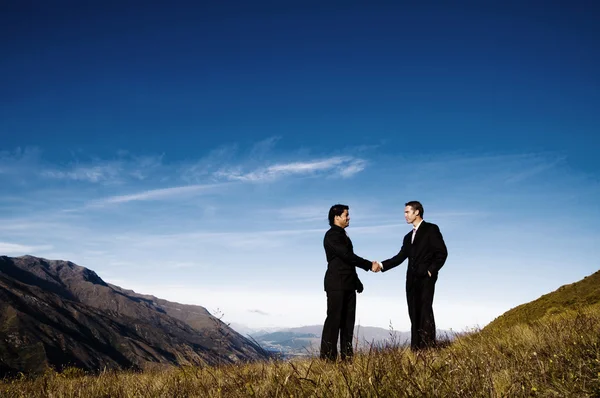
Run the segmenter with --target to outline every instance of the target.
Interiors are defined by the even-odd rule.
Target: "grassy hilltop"
[[[316,359],[307,359],[284,362],[275,361],[211,367],[184,367],[138,373],[128,372],[104,372],[97,376],[87,375],[76,369],[69,369],[61,373],[49,372],[32,380],[25,378],[0,382],[0,397],[304,397],[596,397],[600,397],[600,299],[598,280],[600,273],[596,273],[579,282],[565,286],[532,302],[515,308],[497,319],[481,331],[460,336],[446,347],[416,355],[400,347],[372,348],[369,352],[359,353],[352,364],[329,364]]]
[[[576,311],[594,304],[600,303],[600,270],[593,274],[584,278],[583,280],[570,284],[562,286],[555,291],[542,296],[536,300],[513,308],[497,318],[486,326],[485,330],[504,328],[520,324],[531,324],[535,321],[547,315]]]

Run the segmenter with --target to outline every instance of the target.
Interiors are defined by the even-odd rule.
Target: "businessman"
[[[338,334],[340,338],[340,355],[342,360],[351,360],[353,355],[352,343],[356,308],[356,292],[361,293],[364,289],[356,271],[356,267],[366,270],[379,270],[379,264],[360,257],[354,253],[352,243],[345,230],[349,225],[350,220],[349,209],[348,205],[336,204],[330,208],[328,217],[330,228],[325,234],[323,243],[328,264],[324,279],[324,287],[327,297],[327,316],[323,328],[320,352],[321,359],[335,361],[337,357],[337,350]]]
[[[413,230],[404,236],[402,247],[398,254],[391,258],[382,262],[377,262],[378,266],[382,272],[386,272],[399,265],[408,258],[408,265],[406,275],[406,292],[409,316],[411,321],[411,347],[413,351],[434,347],[436,342],[436,329],[433,310],[433,301],[435,286],[439,272],[445,263],[448,255],[447,248],[439,228],[436,224],[423,221],[424,211],[422,204],[417,201],[410,201],[405,204],[404,216],[408,224],[412,224]]]

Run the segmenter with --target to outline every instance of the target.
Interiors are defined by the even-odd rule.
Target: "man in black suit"
[[[435,346],[436,338],[436,329],[433,310],[433,301],[435,285],[438,278],[438,273],[446,261],[448,253],[443,237],[438,226],[423,220],[424,210],[422,204],[417,201],[406,202],[404,214],[406,222],[413,225],[413,230],[404,237],[402,247],[398,254],[393,257],[378,264],[383,272],[389,271],[400,264],[408,258],[408,264],[406,276],[406,291],[409,315],[411,322],[411,349],[414,351]]]
[[[340,352],[342,360],[350,360],[353,355],[352,342],[356,308],[356,292],[361,293],[363,290],[363,286],[356,272],[356,266],[365,270],[379,270],[379,264],[369,261],[354,254],[352,243],[345,230],[350,220],[348,205],[337,204],[330,208],[328,219],[331,228],[326,232],[323,242],[328,264],[324,279],[324,289],[327,295],[327,316],[323,328],[321,343],[320,358],[335,361],[337,357],[337,351],[338,333],[340,337]]]

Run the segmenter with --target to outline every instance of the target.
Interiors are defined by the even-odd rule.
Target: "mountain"
[[[228,363],[265,359],[270,356],[263,349],[213,316],[204,307],[171,302],[147,295],[143,295],[106,283],[93,271],[68,261],[49,260],[32,256],[12,257],[0,256],[0,375],[19,372],[39,373],[49,366],[55,367],[74,366],[90,371],[109,369],[144,369],[156,366],[192,364],[198,365]]]
[[[319,346],[321,337],[311,333],[297,333],[289,331],[279,331],[256,336],[255,339],[263,348],[275,352],[284,357],[303,356],[312,355]]]
[[[522,323],[530,323],[547,315],[573,310],[596,304],[600,304],[600,271],[598,271],[573,284],[563,285],[553,292],[546,294],[531,302],[517,306],[498,317],[488,324],[483,330],[491,330],[501,328],[505,328]]]
[[[243,335],[252,337],[265,334],[283,330],[286,328],[282,327],[266,327],[258,329],[249,327],[245,325],[233,322],[232,323],[228,323],[228,325],[239,333]]]
[[[358,340],[358,346],[367,346],[373,343],[380,344],[393,339],[397,342],[403,344],[410,341],[410,332],[397,331],[378,327],[362,326],[357,325],[354,329],[354,338]],[[306,326],[288,329],[291,331],[297,333],[313,333],[320,338],[322,333],[323,325],[312,325],[310,326]]]
[[[265,349],[276,352],[285,357],[318,355],[323,325],[310,325],[301,327],[289,328],[282,328],[274,332],[265,332],[267,333],[256,332],[248,334],[254,339]],[[383,346],[387,344],[396,345],[396,344],[403,345],[410,343],[410,332],[395,331],[378,327],[360,326],[355,326],[354,333],[355,344],[359,350],[368,350],[371,345],[378,346]],[[451,339],[453,338],[448,331],[442,330],[437,330],[438,337]]]

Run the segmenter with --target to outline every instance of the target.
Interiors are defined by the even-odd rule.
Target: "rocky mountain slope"
[[[57,261],[29,256],[15,257],[0,256],[0,374],[21,373],[39,373],[49,366],[60,369],[65,366],[75,366],[90,371],[109,369],[145,369],[154,366],[192,364],[201,365],[265,359],[269,355],[250,340],[242,336],[213,316],[203,307],[174,303],[151,296],[143,295],[106,283],[93,271],[68,261]]]

